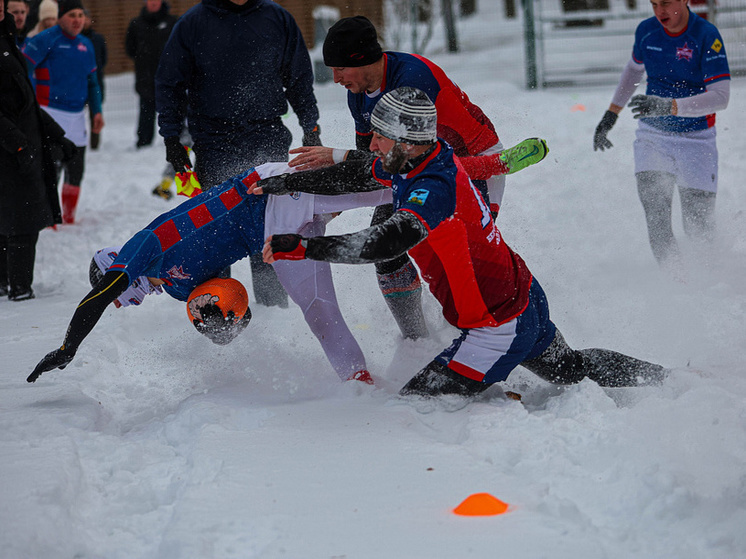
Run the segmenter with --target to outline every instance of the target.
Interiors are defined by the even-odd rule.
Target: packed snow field
[[[102,148],[88,155],[77,224],[40,233],[34,300],[17,304],[0,300],[0,556],[9,559],[59,557],[123,559],[232,558],[610,558],[729,559],[746,556],[746,333],[746,196],[745,81],[733,80],[730,107],[719,115],[720,183],[717,211],[718,237],[712,248],[682,242],[688,265],[678,282],[659,270],[652,257],[634,184],[632,152],[635,124],[627,110],[609,136],[615,148],[602,154],[591,151],[592,132],[609,103],[613,86],[525,92],[520,67],[500,67],[501,47],[475,51],[432,55],[492,118],[506,147],[532,135],[546,138],[551,151],[544,162],[510,177],[498,223],[505,240],[522,255],[548,294],[553,318],[573,347],[608,347],[671,367],[671,375],[660,388],[603,389],[589,380],[571,387],[554,387],[518,367],[508,380],[464,407],[451,400],[427,404],[396,397],[399,388],[457,335],[428,293],[424,300],[432,337],[418,342],[402,341],[377,289],[373,266],[334,266],[340,306],[364,351],[377,386],[339,382],[296,307],[283,310],[252,305],[254,319],[243,335],[229,346],[214,346],[188,323],[184,304],[165,296],[151,297],[140,307],[107,311],[66,370],[46,373],[32,386],[24,381],[39,359],[59,345],[76,304],[88,290],[88,264],[95,249],[123,242],[158,214],[177,205],[151,196],[165,162],[163,145],[134,151],[135,112],[106,106]],[[324,143],[351,148],[353,133],[341,86],[317,86]],[[477,518],[456,516],[450,511],[471,493],[488,492],[511,505],[505,515]],[[330,234],[365,228],[371,211],[356,210],[331,221]],[[234,266],[234,276],[251,287],[248,261]],[[286,119],[299,145],[298,123],[292,114]],[[131,76],[122,76],[109,84],[131,88]],[[522,403],[504,397],[507,389],[523,394]]]

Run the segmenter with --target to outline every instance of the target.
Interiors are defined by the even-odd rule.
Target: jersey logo
[[[712,44],[711,49],[715,51],[717,53],[719,53],[723,46],[720,40],[716,39],[714,43]]]
[[[87,48],[84,44],[80,43],[77,45],[77,49],[82,52],[87,52]]]
[[[676,60],[684,60],[691,61],[693,56],[693,50],[688,47],[688,43],[684,43],[686,44],[682,47],[676,47]]]
[[[183,271],[183,267],[174,265],[172,268],[167,271],[168,276],[171,278],[184,280],[185,279],[189,279],[191,276]]]
[[[423,206],[430,192],[426,190],[419,189],[412,192],[409,197],[407,201],[409,203],[419,204],[417,205]]]

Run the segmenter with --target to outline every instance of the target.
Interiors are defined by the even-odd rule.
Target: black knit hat
[[[81,1],[82,0],[58,0],[58,18],[60,18],[65,14],[70,11],[77,9],[85,10]]]
[[[379,60],[382,56],[383,52],[377,38],[377,32],[370,20],[363,16],[356,16],[340,19],[329,30],[323,45],[323,52],[324,64],[329,67],[357,67],[369,65]]]

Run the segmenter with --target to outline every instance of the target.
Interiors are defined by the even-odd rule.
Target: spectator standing
[[[105,68],[108,62],[108,54],[105,37],[93,29],[93,20],[88,10],[84,9],[85,20],[82,35],[89,39],[93,45],[96,60],[97,70],[96,74],[101,92],[101,96],[102,104],[105,99],[105,84],[104,80],[105,72]],[[100,142],[100,133],[95,132],[91,132],[90,145],[92,150],[97,150]],[[94,116],[92,105],[88,103],[90,119],[93,120]]]
[[[156,103],[160,133],[165,142],[168,160],[178,172],[191,165],[179,138],[186,117],[196,159],[196,171],[203,188],[209,188],[251,166],[270,161],[287,161],[292,135],[281,119],[291,105],[303,131],[303,145],[320,145],[317,104],[313,90],[313,75],[309,54],[295,20],[285,9],[268,0],[203,0],[179,18],[164,49],[156,75]],[[261,255],[255,255],[250,259],[255,299],[258,303],[269,306],[287,306],[287,296],[271,267],[262,262]]]
[[[62,223],[74,224],[76,211],[85,165],[85,149],[87,145],[85,116],[84,112],[86,103],[91,103],[93,115],[91,126],[93,133],[100,133],[104,123],[101,107],[101,94],[96,73],[96,64],[93,44],[81,34],[85,17],[81,0],[60,0],[59,5],[58,24],[28,40],[23,51],[35,76],[37,101],[63,128],[67,137],[79,147],[73,159],[62,164],[65,174],[62,192]]]
[[[43,0],[38,6],[36,14],[37,17],[33,19],[30,16],[27,25],[34,25],[27,33],[27,38],[33,37],[43,31],[52,27],[57,24],[58,12],[58,6],[56,0]],[[33,15],[33,11],[29,16]]]
[[[22,49],[26,36],[25,27],[29,9],[29,6],[26,0],[9,0],[7,3],[7,12],[14,18],[16,31],[16,43],[19,49]]]
[[[647,73],[647,94],[634,96],[629,104],[636,120],[640,118],[634,146],[635,172],[639,197],[644,209],[651,248],[658,263],[678,274],[681,254],[672,229],[672,204],[674,187],[678,187],[685,233],[691,237],[710,240],[714,233],[714,211],[718,180],[718,153],[716,145],[715,112],[727,108],[730,94],[730,72],[723,40],[715,26],[689,10],[686,0],[651,0],[654,16],[640,23],[636,31],[632,57],[623,72],[609,107],[596,129],[593,142],[595,151],[613,147],[607,136],[622,109]]]
[[[16,45],[14,20],[5,9],[4,0],[0,0],[0,170],[0,281],[0,296],[6,296],[13,301],[22,301],[34,298],[33,283],[36,249],[39,233],[42,229],[61,222],[60,208],[57,192],[53,149],[61,150],[64,158],[72,157],[76,147],[64,137],[64,131],[48,114],[41,110],[35,98],[33,87],[29,79],[25,60]]]
[[[125,41],[126,54],[135,61],[135,88],[140,101],[136,148],[140,148],[152,144],[155,132],[156,116],[155,77],[161,54],[178,18],[170,14],[168,3],[162,0],[145,0],[141,13],[129,23]]]

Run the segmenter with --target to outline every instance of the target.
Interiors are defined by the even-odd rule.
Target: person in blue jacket
[[[43,109],[53,117],[65,131],[66,136],[79,148],[71,161],[64,163],[65,175],[62,191],[62,221],[68,224],[74,223],[84,170],[85,148],[88,144],[86,133],[85,104],[90,103],[92,116],[91,133],[100,133],[104,125],[101,92],[97,76],[97,66],[94,47],[90,40],[81,34],[85,23],[84,9],[80,0],[60,0],[58,4],[58,24],[28,39],[22,49],[33,75],[37,100]]]
[[[313,88],[313,73],[309,55],[299,28],[290,13],[270,0],[203,0],[182,16],[175,26],[162,53],[156,76],[156,104],[160,134],[164,139],[168,160],[178,173],[191,166],[188,156],[179,139],[186,116],[196,158],[196,173],[203,188],[208,189],[248,167],[270,161],[287,161],[292,135],[281,119],[291,105],[303,131],[303,145],[319,145],[318,110]],[[261,304],[287,306],[287,297],[272,270],[258,258],[251,258],[255,299]]]

